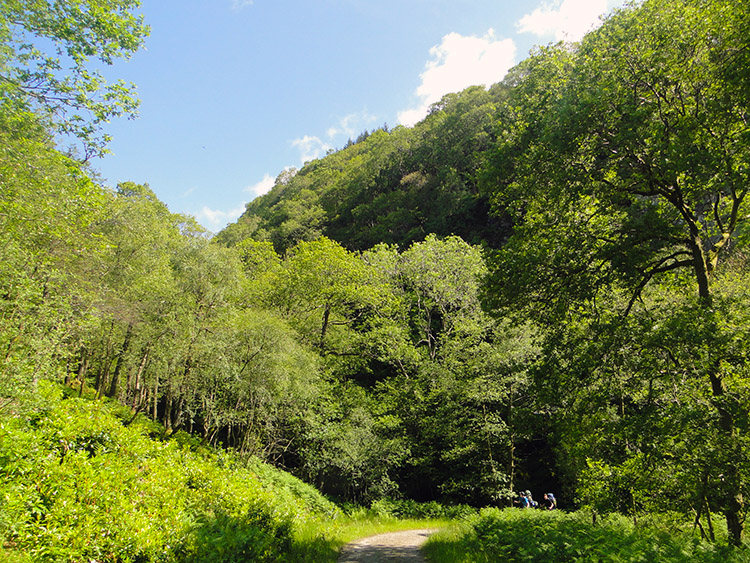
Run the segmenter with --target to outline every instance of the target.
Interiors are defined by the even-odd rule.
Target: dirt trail
[[[377,563],[400,562],[425,563],[425,560],[419,552],[421,546],[436,529],[422,529],[382,534],[361,539],[345,545],[338,560],[338,563]]]

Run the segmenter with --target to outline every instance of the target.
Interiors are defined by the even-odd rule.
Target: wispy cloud
[[[326,134],[328,139],[332,142],[343,136],[350,138],[361,133],[375,122],[377,118],[366,110],[356,113],[352,113],[340,118],[337,124],[332,126],[328,129]]]
[[[440,100],[445,94],[462,90],[473,85],[483,85],[488,86],[502,79],[510,68],[515,64],[516,46],[512,39],[496,39],[494,32],[491,28],[484,37],[464,36],[454,32],[444,36],[440,44],[433,47],[429,52],[432,58],[426,64],[424,72],[420,76],[421,82],[415,93],[419,100],[417,106],[398,113],[398,123],[411,126],[426,116],[430,105]]]
[[[601,21],[600,17],[608,11],[608,0],[555,0],[546,4],[521,18],[517,25],[518,31],[524,33],[531,33],[540,37],[554,37],[555,40],[578,41],[589,31],[597,26]]]
[[[228,224],[236,221],[246,209],[246,204],[242,203],[241,205],[225,211],[225,210],[212,209],[207,206],[203,206],[201,210],[195,215],[199,222],[211,232],[218,232]],[[268,192],[275,185],[275,178],[266,173],[261,181],[246,187],[243,191],[251,194],[250,200]]]
[[[245,188],[244,191],[249,192],[253,198],[257,197],[266,193],[274,186],[275,182],[275,178],[266,173],[262,180],[252,185]]]
[[[213,232],[217,232],[223,228],[229,223],[235,221],[245,211],[245,203],[240,206],[226,211],[210,209],[209,207],[203,206],[200,212],[195,215],[198,221],[209,230]]]
[[[252,5],[254,0],[232,0],[232,9],[235,10],[240,10],[244,8]]]
[[[362,111],[351,113],[339,118],[336,122],[327,129],[323,137],[311,135],[307,135],[291,141],[291,145],[300,151],[300,163],[302,164],[321,157],[338,146],[342,146],[348,140],[358,135],[371,127],[378,119],[364,108]]]
[[[303,163],[316,159],[322,156],[333,147],[316,136],[305,135],[304,137],[293,140],[291,144],[300,151],[301,161]]]

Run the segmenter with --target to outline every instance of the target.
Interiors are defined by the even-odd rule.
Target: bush
[[[319,513],[335,514],[336,507],[290,476],[285,476],[256,460],[247,465],[229,453],[195,452],[195,443],[183,435],[179,441],[154,441],[147,437],[147,425],[125,427],[105,403],[74,398],[62,399],[60,392],[49,394],[43,407],[30,416],[0,417],[0,542],[6,547],[5,560],[14,562],[15,553],[25,553],[32,562],[109,561],[129,563],[192,561],[199,562],[276,561],[290,548],[293,523]]]
[[[507,509],[484,509],[460,535],[435,536],[429,540],[426,549],[435,561],[468,562],[504,561],[509,563],[538,561],[543,560],[559,563],[574,562],[642,562],[679,563],[696,562],[737,563],[750,561],[750,555],[747,551],[731,549],[702,541],[688,531],[661,527],[653,522],[648,525],[635,526],[631,520],[623,516],[614,515],[601,519],[595,526],[589,514]]]
[[[247,463],[249,469],[257,475],[261,483],[278,497],[282,496],[286,504],[296,504],[300,511],[327,518],[336,518],[342,515],[340,508],[312,486],[284,471],[279,470],[263,462],[257,458],[250,458]]]
[[[372,503],[371,510],[375,515],[382,517],[391,517],[403,519],[460,519],[477,514],[478,510],[467,505],[444,505],[433,501],[421,503],[413,500],[404,499],[400,500],[382,499]]]

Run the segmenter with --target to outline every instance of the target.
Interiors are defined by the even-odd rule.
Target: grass
[[[335,520],[329,521],[307,521],[295,529],[290,561],[295,562],[307,562],[324,563],[337,561],[340,550],[345,544],[360,538],[386,533],[417,529],[434,528],[442,529],[451,526],[454,522],[450,520],[440,519],[398,519],[373,515],[363,510],[358,513]]]
[[[736,550],[702,541],[683,518],[676,515],[653,515],[639,519],[639,526],[619,514],[600,519],[595,526],[589,514],[510,509],[485,509],[478,513],[469,507],[398,501],[380,501],[367,508],[340,508],[304,482],[257,460],[243,460],[227,452],[209,450],[189,435],[178,434],[165,439],[158,426],[138,417],[125,427],[132,415],[117,405],[71,397],[63,400],[61,390],[49,387],[44,406],[22,415],[0,415],[0,563],[87,561],[118,561],[124,563],[227,563],[236,561],[335,562],[343,545],[356,539],[382,533],[425,528],[441,529],[425,545],[426,556],[434,563],[530,562],[535,561],[573,562],[750,563],[750,549]],[[717,536],[727,537],[717,522]]]

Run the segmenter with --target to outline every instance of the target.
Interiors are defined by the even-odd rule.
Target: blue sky
[[[295,167],[344,145],[349,138],[382,125],[411,125],[423,117],[428,106],[447,92],[459,91],[470,85],[496,83],[535,46],[562,39],[576,40],[621,0],[292,0],[142,0],[141,12],[152,29],[145,48],[126,62],[118,62],[112,74],[135,83],[142,101],[139,119],[111,122],[106,131],[113,135],[112,154],[91,163],[110,187],[125,180],[148,184],[173,212],[194,215],[208,230],[216,232],[239,217],[248,201],[271,188],[274,178],[287,167]]]

